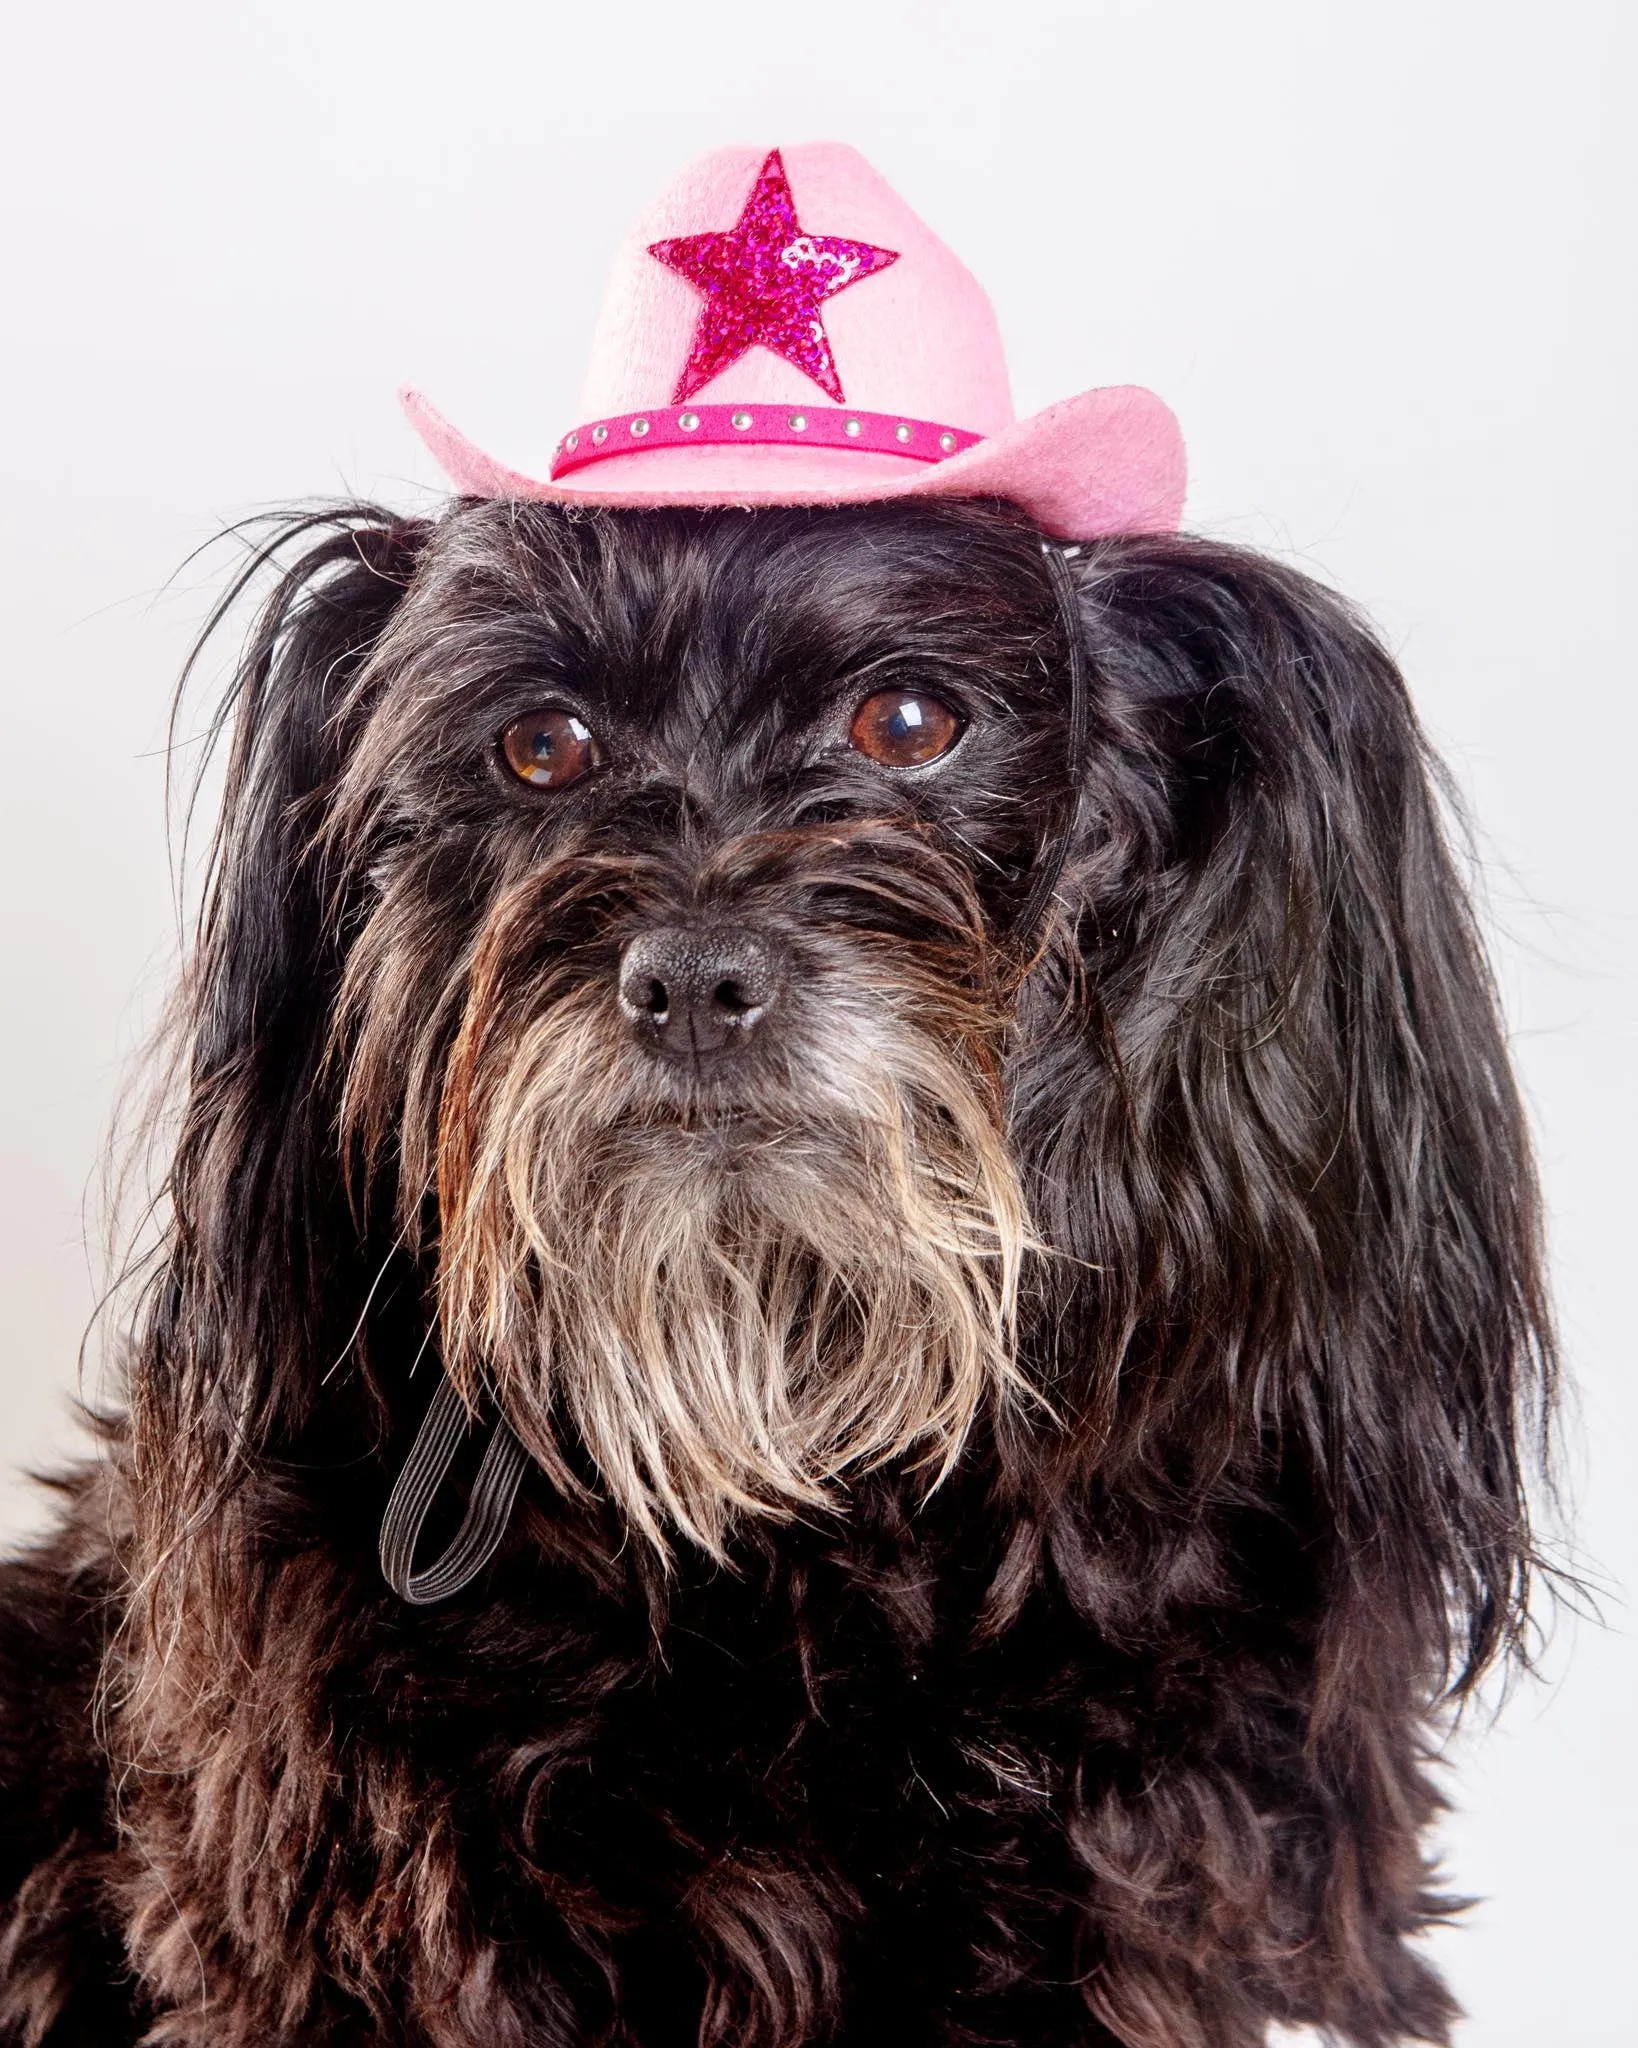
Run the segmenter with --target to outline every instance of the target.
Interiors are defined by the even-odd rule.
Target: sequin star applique
[[[820,311],[825,300],[898,260],[898,252],[854,240],[808,233],[800,226],[779,150],[765,159],[753,189],[735,225],[727,231],[676,237],[649,245],[648,253],[702,291],[705,301],[671,402],[685,401],[754,346],[765,347],[797,367],[839,404],[846,401]]]

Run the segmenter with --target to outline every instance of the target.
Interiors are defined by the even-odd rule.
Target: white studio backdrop
[[[1604,1586],[1604,1624],[1561,1622],[1546,1655],[1551,1684],[1519,1687],[1494,1730],[1458,1741],[1447,1773],[1449,1881],[1483,1902],[1434,1944],[1469,2013],[1463,2048],[1612,2048],[1638,2040],[1629,1979],[1638,1821],[1629,1730],[1638,1683],[1630,1596],[1638,1571],[1638,1402],[1629,1368],[1635,1191],[1634,675],[1627,617],[1634,551],[1633,34],[1620,0],[1382,0],[1342,9],[1323,0],[917,4],[467,5],[88,3],[13,18],[0,71],[0,692],[6,739],[0,880],[0,1530],[15,1535],[44,1512],[16,1472],[68,1453],[77,1349],[99,1284],[99,1162],[118,1092],[175,964],[162,752],[171,682],[232,550],[172,572],[225,521],[289,500],[350,491],[430,504],[439,480],[394,408],[394,386],[412,379],[495,454],[539,474],[573,409],[605,264],[631,217],[698,148],[834,136],[860,146],[988,284],[1008,340],[1020,413],[1096,383],[1146,382],[1178,410],[1192,449],[1191,527],[1279,551],[1358,597],[1384,628],[1475,812],[1495,951],[1540,1139],[1566,1344],[1578,1391],[1566,1431],[1578,1560]]]

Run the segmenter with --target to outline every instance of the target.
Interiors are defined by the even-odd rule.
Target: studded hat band
[[[549,473],[554,481],[607,457],[660,447],[743,444],[805,446],[859,450],[935,464],[978,444],[984,436],[948,425],[891,415],[827,406],[804,409],[770,405],[740,406],[704,405],[652,409],[577,426],[559,442]]]

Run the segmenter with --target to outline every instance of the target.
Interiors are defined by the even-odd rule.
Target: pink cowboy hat
[[[619,251],[596,333],[578,421],[559,441],[547,482],[527,478],[478,450],[414,390],[402,394],[409,420],[462,494],[629,507],[853,503],[906,496],[995,496],[1018,503],[1048,532],[1065,537],[1176,530],[1186,485],[1183,445],[1175,417],[1154,394],[1133,385],[1094,389],[1016,422],[995,314],[977,281],[853,148],[825,142],[765,153],[737,146],[702,155],[680,175]]]

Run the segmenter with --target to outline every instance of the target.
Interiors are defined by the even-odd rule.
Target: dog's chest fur
[[[153,2039],[199,2047],[294,2039],[391,2039],[693,2044],[696,2040],[892,2042],[1092,2040],[1084,1983],[1111,1966],[1158,1968],[1203,1925],[1235,1973],[1206,1969],[1197,1986],[1246,2041],[1293,1962],[1281,1949],[1311,1917],[1309,1847],[1343,1788],[1300,1752],[1300,1715],[1278,1692],[1304,1660],[1305,1574],[1289,1552],[1280,1615],[1256,1646],[1218,1641],[1210,1606],[1253,1562],[1229,1530],[1091,1559],[1066,1531],[997,1548],[977,1493],[959,1486],[912,1521],[899,1488],[866,1489],[845,1543],[818,1531],[787,1535],[733,1573],[697,1566],[648,1604],[634,1575],[535,1562],[508,1570],[476,1613],[409,1616],[327,1554],[291,1556],[259,1585],[260,1622],[230,1680],[214,1690],[186,1655],[138,1691],[117,1660],[109,1672],[108,1750],[85,1749],[57,1768],[54,1798],[76,1800],[80,1819],[52,1874],[58,1894],[12,1928],[8,1997],[132,2042],[161,2013]],[[93,1684],[109,1611],[96,1605],[108,1503],[92,1495],[72,1557],[82,1636],[52,1645],[62,1715]],[[1428,1809],[1409,1738],[1345,1792],[1373,1833]],[[1095,1943],[1061,1909],[1091,1881],[1101,1902]],[[1406,1834],[1395,1880],[1413,1914],[1422,1871]],[[126,1944],[147,1988],[128,2005],[111,1991]],[[36,1639],[60,1623],[62,1586],[40,1581]],[[1438,2019],[1437,1993],[1411,1975],[1400,1992]],[[1277,1540],[1267,1529],[1255,1567],[1266,1596]]]

